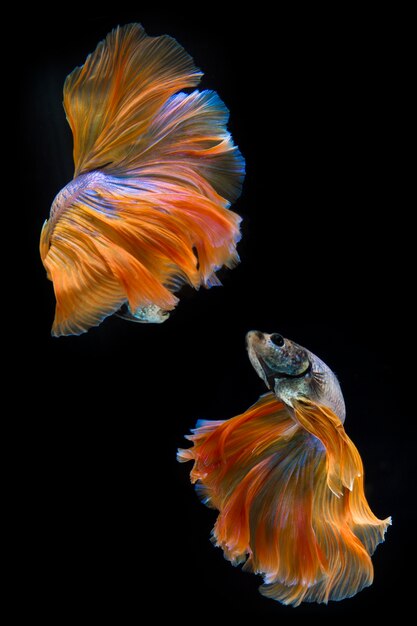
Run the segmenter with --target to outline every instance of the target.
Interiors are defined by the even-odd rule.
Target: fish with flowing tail
[[[286,604],[296,606],[303,602],[325,603],[350,597],[373,582],[372,554],[384,536],[391,519],[379,520],[371,511],[364,494],[364,470],[359,452],[344,430],[345,406],[341,390],[335,374],[314,354],[280,335],[252,331],[246,336],[250,362],[271,391],[244,413],[226,421],[199,421],[190,438],[194,447],[178,451],[178,461],[194,461],[191,477],[203,502],[219,511],[213,534],[213,541],[233,564],[244,563],[244,569],[264,576],[261,594]]]
[[[236,245],[240,237],[240,217],[228,207],[239,196],[244,175],[244,161],[227,130],[228,110],[214,91],[180,91],[196,87],[202,75],[192,59],[174,39],[167,36],[149,37],[140,24],[130,24],[113,30],[88,58],[66,78],[64,89],[64,109],[73,134],[75,177],[55,198],[41,234],[40,253],[48,277],[53,283],[56,300],[56,311],[52,335],[79,335],[115,313],[136,322],[159,323],[165,321],[178,302],[177,290],[185,283],[197,288],[220,284],[215,271],[224,266],[231,268],[238,262]]]

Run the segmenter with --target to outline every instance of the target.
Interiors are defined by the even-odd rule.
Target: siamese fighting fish
[[[52,335],[79,335],[115,313],[136,322],[159,323],[165,321],[178,302],[177,292],[185,282],[195,288],[220,284],[215,271],[224,266],[231,268],[238,262],[236,245],[240,237],[240,217],[228,208],[240,194],[244,173],[244,161],[227,130],[228,110],[215,92],[194,90],[202,76],[192,59],[174,39],[168,36],[149,37],[138,23],[115,28],[86,60],[67,77],[64,86],[64,109],[73,134],[74,178],[57,194],[41,233],[40,254],[48,277],[53,283],[56,300],[56,310]]]
[[[178,461],[194,461],[191,477],[203,502],[219,512],[213,531],[213,541],[234,565],[244,563],[244,569],[263,576],[262,594],[283,603],[296,606],[303,602],[325,603],[350,597],[373,582],[372,552],[382,542],[391,519],[380,520],[372,513],[364,494],[364,472],[360,454],[344,430],[345,406],[340,386],[335,375],[325,363],[309,351],[277,333],[269,334],[253,330],[246,336],[250,362],[270,390],[244,413],[226,421],[199,421],[190,439],[194,447],[178,451]]]

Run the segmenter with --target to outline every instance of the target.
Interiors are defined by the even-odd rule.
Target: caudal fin
[[[364,496],[362,464],[357,466],[351,492],[346,486],[338,496],[329,487],[329,457],[324,442],[300,425],[301,420],[309,420],[313,410],[317,412],[314,419],[318,422],[328,420],[328,408],[321,414],[321,407],[314,405],[300,418],[271,394],[267,394],[244,414],[223,422],[202,422],[189,438],[194,444],[192,448],[179,451],[179,461],[194,460],[191,482],[197,482],[198,490],[206,503],[220,511],[213,532],[213,539],[233,564],[245,562],[244,569],[263,575],[265,583],[261,588],[262,594],[287,604],[297,605],[304,601],[326,602],[350,597],[372,582],[373,571],[370,555],[378,542],[382,540],[390,519],[380,521],[372,514]],[[341,425],[331,436],[340,437],[344,431]],[[352,457],[360,458],[355,448]]]
[[[211,199],[217,199],[217,194],[228,201],[234,201],[240,193],[244,172],[244,160],[226,128],[229,116],[228,109],[214,91],[178,93],[181,89],[197,86],[202,75],[191,58],[175,40],[169,36],[149,37],[140,24],[130,24],[113,30],[87,59],[83,66],[77,68],[67,77],[64,87],[64,108],[73,133],[75,172],[74,176],[97,169],[121,176],[163,182],[176,181],[179,187],[193,190]]]
[[[64,105],[74,139],[75,180],[55,198],[50,217],[41,235],[41,256],[49,277],[53,280],[57,303],[53,334],[79,334],[127,305],[125,317],[138,321],[164,321],[179,299],[174,294],[184,282],[196,288],[219,284],[215,271],[224,266],[231,268],[238,262],[236,246],[240,238],[240,217],[229,209],[230,203],[239,196],[244,173],[244,161],[227,130],[228,110],[214,92],[176,93],[182,89],[197,86],[201,76],[191,58],[175,40],[166,36],[149,38],[139,24],[131,24],[112,31],[80,68],[76,68],[67,78],[64,89]]]
[[[175,40],[169,36],[149,37],[140,24],[134,23],[113,29],[87,58],[84,65],[75,69],[66,79],[64,87],[64,108],[73,134],[74,148],[75,177],[84,172],[102,168],[110,163],[118,163],[145,135],[154,116],[170,96],[180,90],[197,85],[202,75],[191,58]]]

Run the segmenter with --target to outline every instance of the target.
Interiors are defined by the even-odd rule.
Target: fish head
[[[345,406],[340,386],[335,375],[323,361],[307,349],[277,333],[265,333],[257,330],[253,330],[247,333],[246,340],[249,358],[255,370],[266,385],[277,397],[291,407],[293,400],[302,398],[316,401],[328,406],[337,413],[343,422],[345,415]]]
[[[301,392],[305,393],[311,377],[311,364],[308,351],[299,345],[277,333],[270,334],[255,330],[249,332],[246,337],[248,351],[250,360],[255,370],[270,390],[275,392],[277,396],[281,398],[280,393],[290,389],[294,393]]]

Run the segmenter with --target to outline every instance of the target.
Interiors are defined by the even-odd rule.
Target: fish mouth
[[[263,371],[268,385],[271,390],[273,390],[275,386],[275,379],[297,379],[301,378],[305,376],[311,372],[312,366],[310,360],[306,369],[302,372],[298,374],[290,374],[285,372],[281,372],[271,369],[262,356],[256,354],[256,357]]]

